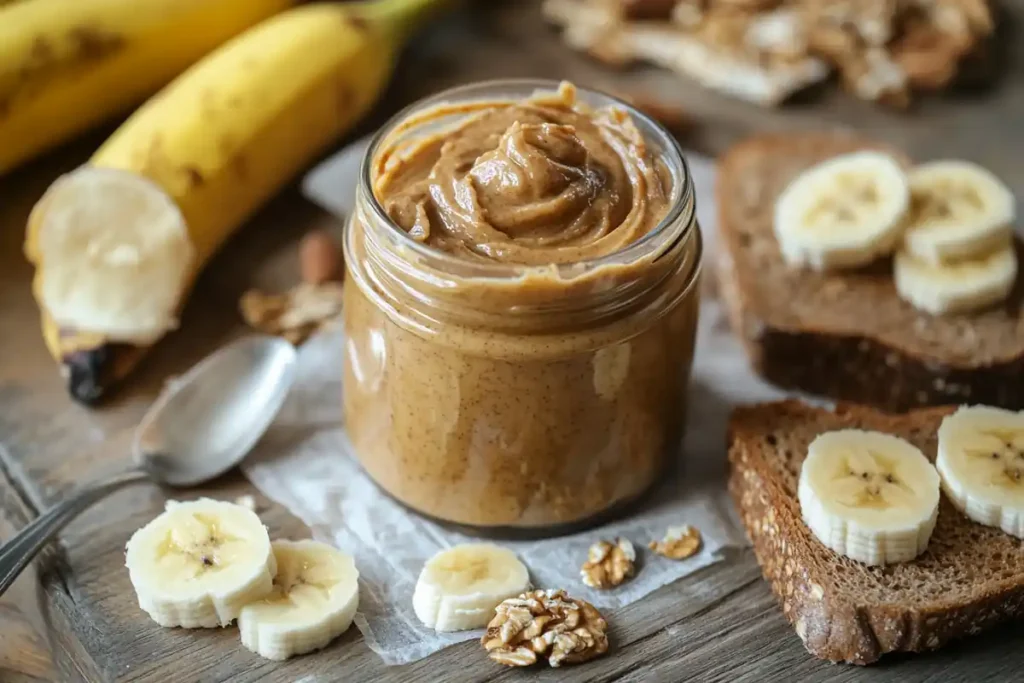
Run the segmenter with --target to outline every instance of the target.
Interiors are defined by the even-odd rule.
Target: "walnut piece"
[[[283,294],[270,294],[255,290],[249,290],[240,298],[240,310],[244,320],[251,327],[263,333],[282,336],[293,344],[299,344],[341,313],[343,286],[335,282],[324,282],[317,284],[304,283]]]
[[[616,538],[614,543],[602,540],[590,547],[587,562],[581,567],[581,575],[583,583],[590,587],[604,589],[616,587],[634,575],[636,555],[634,547],[628,539],[622,538]]]
[[[652,19],[667,19],[671,16],[676,0],[621,0],[622,7],[626,18],[631,19],[651,20]]]
[[[831,70],[838,71],[844,86],[858,98],[902,107],[908,104],[914,91],[938,90],[952,84],[962,69],[970,76],[971,67],[984,62],[995,27],[991,0],[674,0],[544,0],[543,11],[546,17],[564,28],[564,39],[572,48],[585,51],[609,65],[623,66],[635,61],[648,61],[694,77],[701,85],[764,105],[776,104],[794,92],[823,80]]]
[[[649,548],[659,554],[670,559],[681,560],[692,556],[697,553],[701,546],[702,540],[700,532],[695,528],[689,525],[669,527],[662,541],[650,541]]]
[[[550,667],[581,663],[602,655],[608,650],[607,623],[596,609],[589,602],[571,598],[562,590],[534,590],[506,600],[497,606],[495,616],[488,625],[487,630],[481,641],[492,660],[508,666],[528,666],[537,662],[539,657],[546,657]]]

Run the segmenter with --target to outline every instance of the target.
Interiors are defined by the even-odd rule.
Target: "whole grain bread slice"
[[[918,311],[897,296],[888,260],[861,270],[824,274],[788,266],[782,258],[772,227],[775,199],[792,179],[806,169],[830,157],[861,149],[887,149],[884,145],[842,133],[797,133],[756,136],[732,148],[719,160],[716,192],[720,235],[716,260],[719,288],[733,329],[742,339],[756,371],[780,386],[899,411],[918,406],[965,402],[1024,408],[1024,277],[1020,279],[1005,304],[974,314],[934,316]]]
[[[911,562],[872,568],[839,555],[818,542],[803,521],[797,496],[798,475],[809,444],[821,432],[846,428],[875,430],[906,438],[934,461],[937,427],[952,408],[927,408],[892,416],[864,406],[841,405],[832,411],[792,400],[738,408],[732,414],[728,431],[729,487],[764,575],[808,652],[823,659],[868,665],[889,652],[917,652],[939,648],[950,640],[980,632],[998,623],[1024,615],[1024,549],[1020,541],[998,530],[969,521],[942,496],[937,523],[926,552]]]

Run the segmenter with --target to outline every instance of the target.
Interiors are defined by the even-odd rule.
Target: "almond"
[[[304,282],[315,285],[340,278],[341,254],[337,243],[331,234],[325,230],[316,230],[305,235],[300,243],[299,252],[299,261],[301,277]]]

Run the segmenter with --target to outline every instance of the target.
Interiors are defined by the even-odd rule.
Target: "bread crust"
[[[901,415],[888,415],[866,407],[842,404],[833,412],[791,400],[738,408],[732,414],[728,427],[729,489],[764,575],[788,619],[809,652],[820,659],[866,665],[891,652],[919,652],[936,649],[954,639],[981,632],[1001,622],[1024,615],[1024,570],[995,581],[986,572],[999,572],[999,567],[979,566],[969,600],[951,597],[924,600],[906,592],[901,600],[880,601],[836,588],[848,584],[852,577],[887,581],[888,569],[861,565],[838,555],[818,542],[802,520],[794,482],[786,482],[771,459],[782,457],[768,437],[786,426],[803,425],[809,429],[865,428],[888,432],[915,442],[934,460],[934,430],[952,407],[921,409]],[[940,507],[940,521],[926,552],[932,565],[954,552],[953,536],[978,533],[992,543],[1021,552],[1020,544],[1001,532],[975,524],[962,515],[943,497]],[[805,453],[796,456],[801,463]]]
[[[1016,409],[1024,408],[1024,337],[1018,354],[985,362],[968,358],[944,359],[941,352],[924,356],[915,349],[891,344],[867,330],[859,334],[842,332],[807,320],[782,322],[756,300],[754,275],[736,272],[747,265],[737,261],[745,237],[725,209],[752,155],[791,155],[803,147],[823,151],[823,157],[868,148],[881,149],[903,156],[884,145],[843,133],[806,133],[757,136],[737,145],[719,161],[719,181],[715,192],[719,210],[720,246],[712,264],[731,327],[741,339],[756,372],[778,386],[876,406],[889,411],[903,411],[916,407],[965,402],[989,404]],[[762,197],[759,201],[774,202],[774,197]],[[890,277],[887,271],[878,277]],[[1008,325],[1008,335],[1015,331]]]

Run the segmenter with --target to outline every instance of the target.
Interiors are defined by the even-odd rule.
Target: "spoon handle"
[[[0,596],[4,593],[42,548],[65,526],[87,508],[110,493],[127,485],[147,480],[146,473],[138,469],[131,469],[104,481],[96,482],[76,490],[65,500],[59,503],[27,525],[4,545],[0,547]]]

